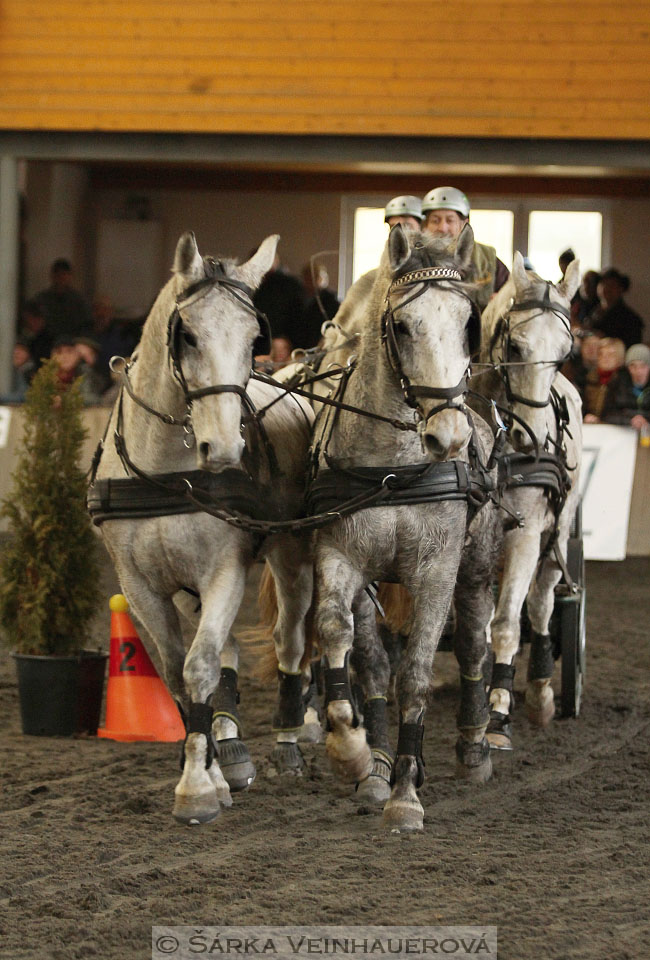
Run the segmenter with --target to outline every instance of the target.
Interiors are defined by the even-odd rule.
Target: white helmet
[[[455,211],[464,218],[468,218],[470,213],[470,204],[466,195],[461,191],[456,188],[448,186],[442,186],[434,189],[427,193],[423,199],[421,207],[423,214],[439,209],[449,209]]]
[[[420,221],[422,220],[422,206],[421,201],[418,197],[405,195],[396,197],[390,200],[385,209],[385,222],[388,222],[389,218],[401,216],[410,216]]]

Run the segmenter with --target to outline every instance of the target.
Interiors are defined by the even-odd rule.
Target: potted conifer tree
[[[85,433],[81,417],[82,400],[77,385],[60,384],[55,360],[42,365],[28,391],[23,409],[25,421],[11,493],[0,508],[0,515],[8,521],[9,538],[0,558],[0,621],[6,642],[13,648],[17,669],[23,733],[46,735],[69,735],[97,730],[107,654],[84,650],[85,631],[99,601],[99,566],[96,541],[85,508],[86,479],[78,464]]]

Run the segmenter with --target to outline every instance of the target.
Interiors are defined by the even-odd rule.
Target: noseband
[[[410,272],[392,282],[386,295],[384,311],[381,324],[382,337],[389,365],[398,378],[406,403],[418,412],[424,423],[437,413],[445,409],[464,410],[464,406],[452,403],[454,399],[465,394],[467,390],[467,372],[455,386],[438,388],[425,385],[413,385],[404,370],[398,344],[396,328],[395,310],[400,310],[422,295],[427,284],[449,281],[463,281],[459,270],[447,267],[427,267]],[[421,288],[406,299],[394,309],[390,302],[390,296],[395,290],[415,284],[422,284]],[[443,400],[425,415],[419,406],[418,399],[423,397]],[[474,311],[474,304],[465,293],[453,287],[444,287],[469,301]],[[469,322],[476,321],[475,313]]]
[[[512,359],[512,334],[513,330],[546,312],[552,312],[563,321],[567,333],[573,343],[573,338],[568,321],[570,320],[570,311],[562,305],[551,301],[549,293],[552,284],[547,281],[542,299],[531,299],[512,303],[502,318],[501,335],[502,353],[504,357],[504,362],[495,364],[501,371],[506,393],[507,400],[511,403],[516,402],[532,408],[543,408],[549,405],[552,399],[551,391],[545,401],[539,401],[528,398],[516,393],[512,388],[510,380],[509,367],[514,366],[553,363],[558,371],[568,357],[569,353],[559,361],[517,361]],[[539,312],[524,320],[520,320],[511,329],[510,320],[512,313],[529,311],[538,310]],[[490,360],[493,361],[493,352],[498,332],[490,346]]]

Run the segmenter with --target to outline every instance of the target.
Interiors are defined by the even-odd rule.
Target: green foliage
[[[86,479],[78,465],[85,433],[81,417],[83,403],[77,384],[66,386],[58,383],[56,362],[48,361],[38,371],[27,394],[24,406],[25,425],[11,492],[0,508],[0,515],[8,519],[11,539],[0,558],[0,615],[7,641],[18,653],[65,656],[83,648],[86,627],[99,602],[99,566],[96,541],[85,509]]]

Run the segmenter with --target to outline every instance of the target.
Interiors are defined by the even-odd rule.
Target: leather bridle
[[[389,365],[397,377],[405,400],[408,406],[416,410],[423,424],[443,409],[456,409],[467,414],[464,403],[452,403],[456,398],[464,396],[468,388],[466,371],[460,381],[455,385],[448,387],[433,387],[422,384],[412,384],[404,370],[398,342],[397,327],[399,320],[395,318],[395,313],[411,303],[424,293],[427,284],[433,284],[462,281],[462,276],[457,269],[450,267],[426,267],[412,271],[393,281],[387,291],[381,325],[382,337]],[[417,284],[421,287],[394,308],[391,302],[391,296],[396,290]],[[419,403],[419,398],[428,398],[443,400],[425,415]],[[444,288],[464,298],[473,306],[471,299],[462,291],[446,284]],[[476,322],[474,314],[469,322]]]
[[[552,402],[551,390],[545,400],[540,401],[520,395],[512,389],[509,370],[513,366],[554,365],[558,371],[570,355],[570,349],[564,357],[557,361],[523,361],[513,360],[512,345],[512,335],[514,330],[546,312],[553,312],[562,322],[573,345],[573,336],[570,329],[570,310],[560,304],[551,301],[549,293],[552,284],[547,281],[542,299],[533,298],[518,302],[512,302],[501,318],[490,345],[490,361],[501,374],[504,384],[508,403],[518,403],[533,408],[545,408]],[[514,313],[530,311],[538,309],[538,312],[511,325],[511,317]],[[500,337],[502,361],[494,361],[494,349]]]

